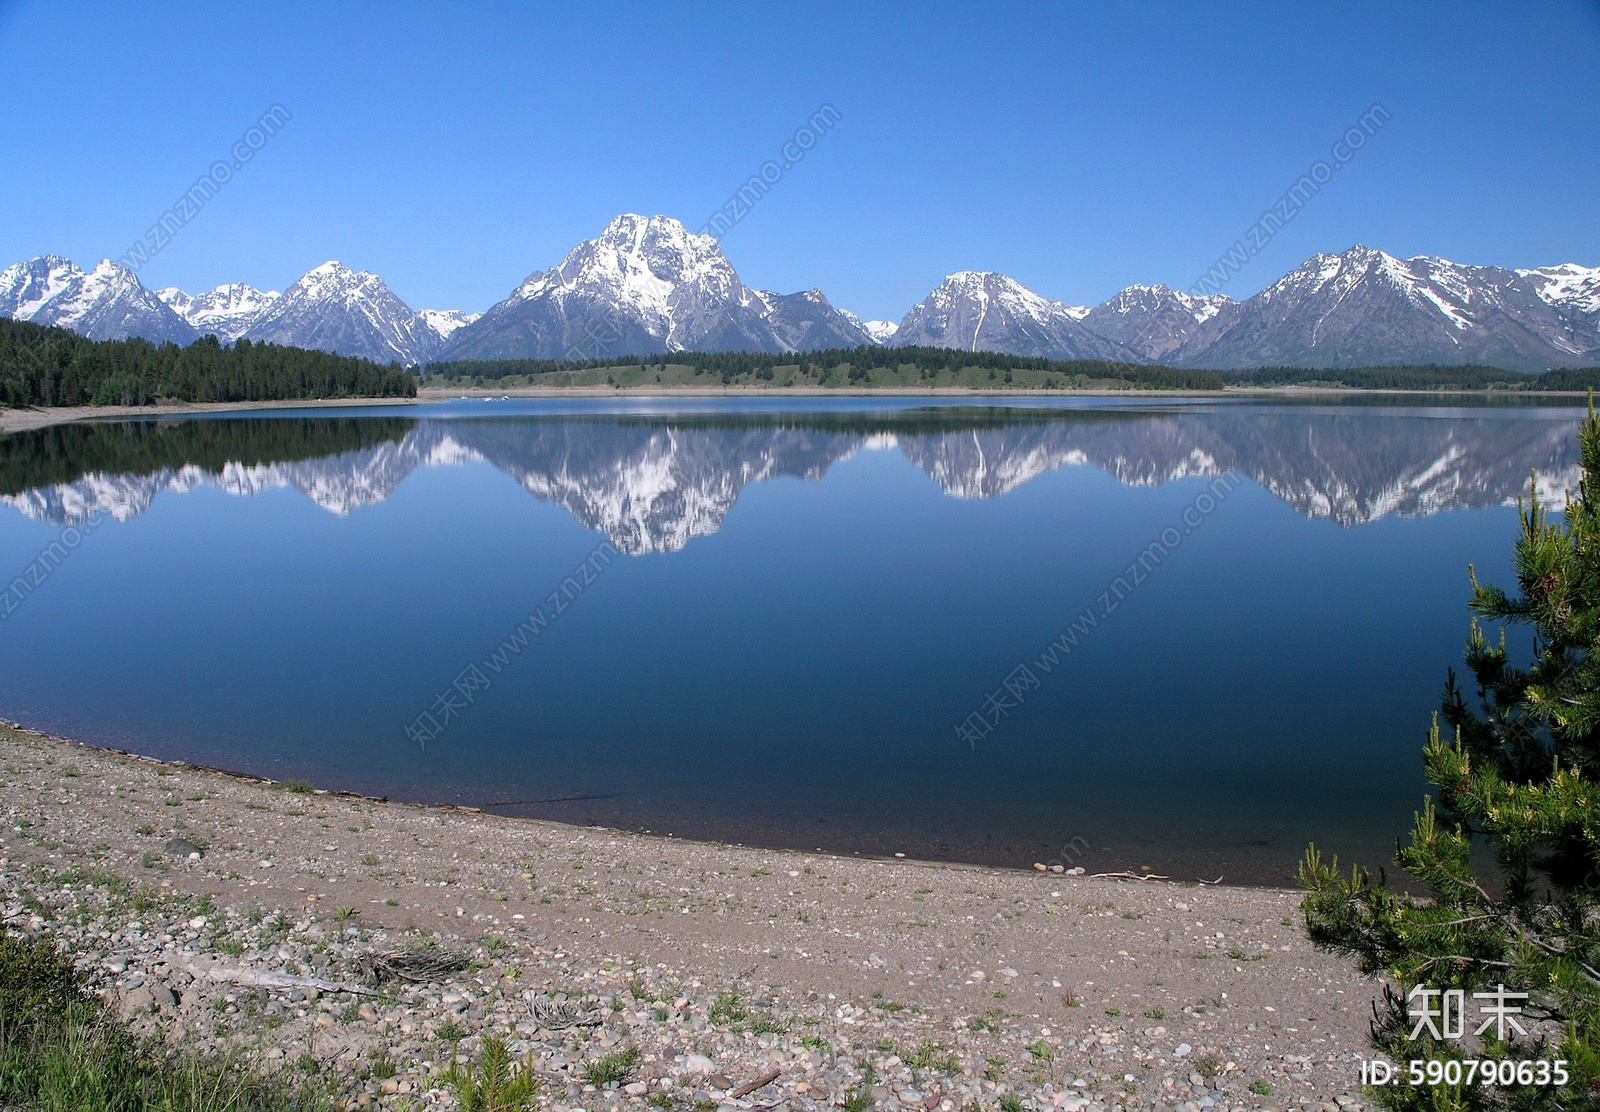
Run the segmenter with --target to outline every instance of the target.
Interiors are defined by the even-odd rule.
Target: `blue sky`
[[[232,279],[277,289],[329,257],[378,273],[413,307],[484,309],[622,212],[663,213],[698,227],[824,103],[843,117],[722,242],[746,283],[785,292],[816,286],[861,316],[895,319],[954,269],[996,269],[1053,298],[1092,305],[1134,281],[1187,287],[1374,103],[1393,118],[1225,290],[1246,297],[1311,255],[1362,242],[1395,253],[1513,266],[1600,260],[1600,4],[1280,5],[660,5],[160,4],[0,1],[0,116],[9,121],[0,168],[0,263],[56,252],[85,265],[121,253],[274,103],[294,116],[140,274],[147,284],[201,290]]]

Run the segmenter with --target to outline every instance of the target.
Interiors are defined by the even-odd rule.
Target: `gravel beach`
[[[1058,1110],[1362,1108],[1358,1074],[1377,983],[1304,941],[1296,892],[1127,880],[737,847],[388,802],[98,750],[7,724],[0,727],[4,822],[0,867],[8,926],[58,937],[109,1000],[142,1029],[177,1044],[237,1047],[335,1078],[352,1108],[452,1108],[438,1073],[497,1035],[543,1076],[544,1109],[723,1109]],[[418,981],[374,978],[373,959],[420,946],[466,959],[463,968]]]

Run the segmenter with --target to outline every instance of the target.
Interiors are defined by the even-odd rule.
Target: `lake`
[[[86,742],[351,791],[687,837],[1029,867],[1034,861],[1248,883],[1286,881],[1307,843],[1373,865],[1386,863],[1426,791],[1419,754],[1446,675],[1468,635],[1469,562],[1484,579],[1515,587],[1509,558],[1531,472],[1547,498],[1576,485],[1578,409],[1542,406],[1146,399],[556,399],[458,402],[63,425],[0,439],[0,573],[13,583],[0,606],[0,715]]]

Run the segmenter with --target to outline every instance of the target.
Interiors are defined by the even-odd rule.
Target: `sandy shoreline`
[[[428,1093],[429,1062],[438,1067],[437,1028],[451,1016],[475,1033],[501,1024],[549,1063],[552,1107],[643,1107],[646,1094],[705,1082],[684,1072],[705,1054],[733,1081],[779,1067],[781,1078],[764,1092],[804,1111],[828,1105],[875,1063],[872,1093],[891,1112],[909,1101],[946,1112],[1014,1091],[1032,1108],[1094,1111],[1159,1107],[1281,1108],[1355,1093],[1375,984],[1345,962],[1311,950],[1298,926],[1296,892],[1086,878],[906,860],[875,860],[711,844],[320,792],[100,750],[12,726],[0,726],[7,921],[22,929],[51,930],[50,901],[102,901],[123,882],[175,907],[156,945],[114,906],[56,915],[63,923],[93,921],[100,928],[74,938],[86,966],[104,970],[107,994],[155,993],[155,1012],[194,1038],[262,1038],[206,974],[209,962],[285,970],[302,951],[259,940],[248,909],[262,910],[331,976],[355,949],[429,937],[487,953],[475,983],[374,1003],[363,1019],[356,996],[328,1011],[279,997],[271,1039],[287,1048],[339,1035],[354,1063],[380,1039],[403,1062],[408,1094]],[[599,1049],[622,1040],[652,1052],[644,1091],[585,1093],[573,1074],[578,1035],[530,1028],[523,993],[560,991],[606,998],[616,1021],[581,1034]],[[718,992],[761,1003],[781,1031],[758,1033],[710,1014]],[[647,1007],[620,986],[641,970],[668,981],[673,1003]],[[953,1073],[911,1068],[908,1049],[929,1040],[961,1059]],[[186,919],[199,900],[211,913]]]
[[[351,398],[347,399],[265,401],[217,403],[178,403],[132,407],[108,406],[14,408],[0,407],[0,434],[17,432],[77,421],[135,419],[157,416],[193,416],[213,413],[271,409],[311,409],[390,405],[401,406],[416,404],[417,398]]]

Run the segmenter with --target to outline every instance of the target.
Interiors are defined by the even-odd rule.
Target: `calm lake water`
[[[0,439],[0,571],[10,580],[68,530],[76,545],[57,568],[0,604],[0,715],[86,741],[366,793],[728,841],[1029,866],[1034,861],[1241,881],[1283,881],[1306,846],[1384,864],[1425,792],[1419,753],[1446,674],[1467,635],[1468,564],[1508,587],[1518,496],[1532,471],[1552,494],[1575,483],[1577,409],[1085,400],[976,405],[869,399],[621,401],[496,401],[62,426]]]

